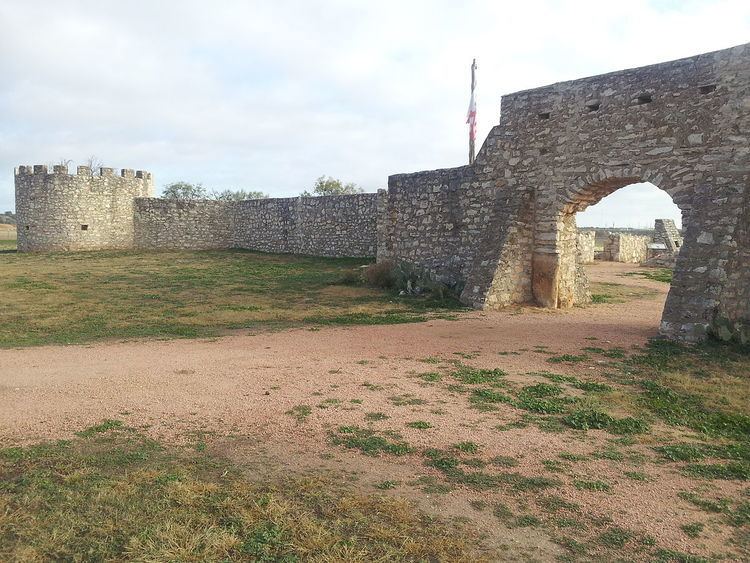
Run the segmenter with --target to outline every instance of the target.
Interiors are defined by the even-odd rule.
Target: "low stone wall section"
[[[580,264],[588,264],[594,262],[595,256],[595,251],[596,231],[591,230],[589,231],[579,231],[577,235],[577,262]]]
[[[146,198],[136,199],[134,217],[135,247],[143,249],[188,249],[192,250],[238,248],[268,252],[301,254],[331,257],[375,257],[377,244],[377,193],[334,196],[282,198],[228,202],[208,200],[186,201]]]
[[[147,198],[139,198],[135,200],[134,217],[134,244],[135,248],[152,250],[165,249],[174,250],[179,249],[202,250],[231,248],[233,239],[234,221],[232,217],[234,203],[208,200],[187,201]]]
[[[602,260],[637,264],[645,261],[648,256],[648,245],[651,241],[650,237],[623,233],[615,233],[609,235],[609,240],[605,243],[604,250],[602,254]]]

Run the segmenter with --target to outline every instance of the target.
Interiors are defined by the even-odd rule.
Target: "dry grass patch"
[[[168,337],[204,337],[239,328],[278,328],[302,325],[322,325],[381,324],[424,321],[433,314],[455,309],[456,301],[397,296],[386,291],[352,285],[351,275],[366,259],[333,259],[234,251],[144,252],[128,251],[0,255],[0,290],[4,297],[0,309],[0,347],[83,342],[107,338]]]
[[[256,483],[248,481],[238,468],[200,451],[164,447],[113,421],[106,421],[69,441],[0,450],[0,557],[4,560],[77,560],[85,553],[85,560],[195,561],[246,560],[263,561],[484,560],[488,554],[482,552],[477,535],[468,529],[426,516],[406,501],[367,494],[355,493],[329,481],[313,477],[281,479],[275,482]]]

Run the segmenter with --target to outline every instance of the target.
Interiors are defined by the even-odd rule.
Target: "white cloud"
[[[160,184],[179,179],[198,181],[215,188],[238,187],[262,189],[276,195],[296,195],[324,172],[372,189],[385,186],[389,174],[458,165],[465,160],[468,67],[473,56],[478,59],[479,136],[483,138],[498,119],[501,94],[558,81],[710,51],[746,41],[750,27],[750,5],[743,1],[689,2],[571,2],[418,1],[218,2],[83,1],[68,2],[4,0],[0,5],[0,171],[0,210],[13,206],[13,166],[53,161],[65,156],[79,161],[94,153],[111,166],[150,169]]]

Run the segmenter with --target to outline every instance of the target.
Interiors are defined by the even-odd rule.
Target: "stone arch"
[[[535,302],[542,306],[553,308],[568,308],[579,301],[580,285],[585,282],[585,275],[580,271],[576,261],[576,245],[577,227],[575,219],[576,214],[622,188],[635,183],[648,182],[667,193],[683,214],[683,229],[688,224],[693,198],[693,189],[681,182],[676,182],[658,167],[647,169],[633,167],[616,170],[599,169],[594,173],[573,178],[569,185],[557,190],[559,196],[554,205],[537,210],[537,220],[535,224],[535,241],[532,271],[532,289]],[[680,267],[675,269],[675,279],[682,275]],[[684,253],[690,253],[688,248]]]

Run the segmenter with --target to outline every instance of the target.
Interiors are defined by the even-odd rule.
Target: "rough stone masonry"
[[[499,308],[513,303],[534,302],[545,307],[570,307],[581,294],[582,275],[576,261],[576,213],[622,187],[637,182],[651,182],[667,192],[683,213],[684,239],[660,327],[664,336],[687,341],[702,340],[710,330],[724,339],[750,340],[750,46],[746,45],[665,63],[586,78],[507,95],[502,98],[500,123],[492,129],[473,165],[389,177],[383,241],[378,239],[378,259],[405,260],[421,266],[440,279],[462,288],[462,301],[479,308]]]
[[[670,62],[601,75],[510,94],[502,97],[500,123],[493,128],[472,165],[389,177],[388,192],[313,201],[298,198],[224,204],[217,202],[168,202],[149,198],[151,181],[145,174],[94,177],[84,172],[72,177],[61,169],[49,174],[40,167],[21,167],[15,175],[20,251],[111,247],[176,248],[216,248],[235,247],[336,256],[376,254],[378,260],[406,261],[460,290],[462,302],[478,308],[492,309],[530,301],[546,307],[569,307],[587,297],[585,274],[576,259],[577,235],[575,214],[629,183],[651,182],[667,192],[683,213],[684,237],[660,329],[669,338],[697,342],[711,332],[725,339],[750,340],[750,44]]]

